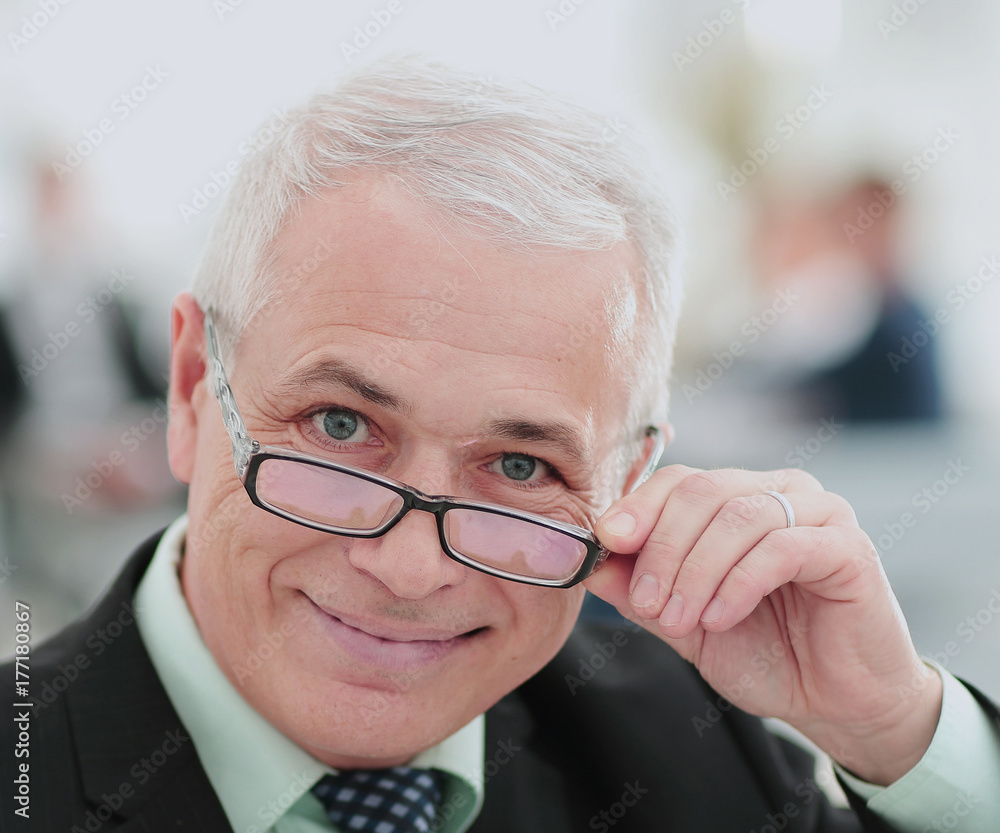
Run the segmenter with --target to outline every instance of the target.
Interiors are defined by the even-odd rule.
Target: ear
[[[632,465],[627,474],[622,495],[628,495],[636,480],[644,468],[653,451],[655,441],[654,437],[646,436],[643,442],[642,451],[639,457]],[[654,424],[663,434],[666,448],[673,441],[675,434],[673,427],[668,421]]]
[[[183,292],[174,300],[171,313],[171,351],[169,397],[168,450],[170,466],[175,478],[186,484],[191,483],[198,440],[198,408],[203,403],[207,386],[203,383],[206,372],[206,357],[203,312],[190,292]]]

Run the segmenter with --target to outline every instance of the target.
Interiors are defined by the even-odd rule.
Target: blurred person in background
[[[939,380],[936,343],[923,330],[927,315],[913,299],[900,268],[899,239],[902,192],[892,181],[864,174],[833,191],[803,197],[774,186],[757,204],[753,245],[754,264],[765,294],[791,290],[795,300],[764,336],[754,356],[758,364],[756,370],[769,390],[783,392],[798,417],[805,419],[829,418],[845,422],[888,422],[941,419],[944,411]],[[912,349],[915,337],[920,349]]]
[[[30,174],[29,195],[34,207],[33,223],[5,281],[8,296],[0,301],[0,377],[4,402],[1,413],[0,495],[6,551],[16,560],[20,585],[39,591],[62,619],[67,610],[80,612],[120,563],[106,548],[108,531],[124,523],[130,513],[179,495],[163,459],[162,445],[166,430],[165,372],[151,369],[148,346],[136,328],[138,307],[128,299],[137,276],[112,261],[82,171],[59,172],[32,147],[25,164]],[[67,547],[83,548],[79,558],[65,559],[59,554]],[[47,614],[40,604],[39,627]]]

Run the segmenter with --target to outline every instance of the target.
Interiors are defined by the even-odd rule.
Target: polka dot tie
[[[337,775],[325,775],[313,788],[313,792],[325,806],[330,819],[342,833],[361,831],[365,833],[429,833],[433,830],[437,807],[441,800],[445,774],[440,771],[399,766],[388,769],[347,771]]]

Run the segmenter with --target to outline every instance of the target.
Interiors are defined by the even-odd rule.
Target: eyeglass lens
[[[287,459],[271,458],[261,462],[256,479],[256,494],[264,504],[296,517],[344,530],[369,531],[379,528],[397,514],[404,505],[403,498],[391,489],[352,475]],[[451,508],[444,515],[445,537],[452,549],[468,559],[484,566],[520,576],[558,581],[568,580],[579,570],[588,553],[584,543],[566,534],[526,520],[471,508]]]
[[[256,484],[258,497],[266,504],[298,517],[330,526],[354,530],[372,530],[378,528],[396,514],[403,507],[403,498],[391,490],[366,480],[304,463],[285,459],[266,459],[259,466]]]

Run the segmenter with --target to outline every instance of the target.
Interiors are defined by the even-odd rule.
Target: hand
[[[872,542],[858,526],[854,511],[843,498],[825,491],[812,475],[793,469],[762,473],[739,470],[703,471],[676,464],[659,470],[644,484],[612,505],[596,524],[597,537],[615,554],[584,583],[589,590],[665,641],[696,666],[708,683],[742,709],[759,716],[778,717],[797,728],[844,766],[868,782],[887,785],[912,768],[927,749],[939,720],[942,687],[939,676],[919,659]],[[789,529],[783,506],[767,490],[780,491],[793,507],[796,525]]]

